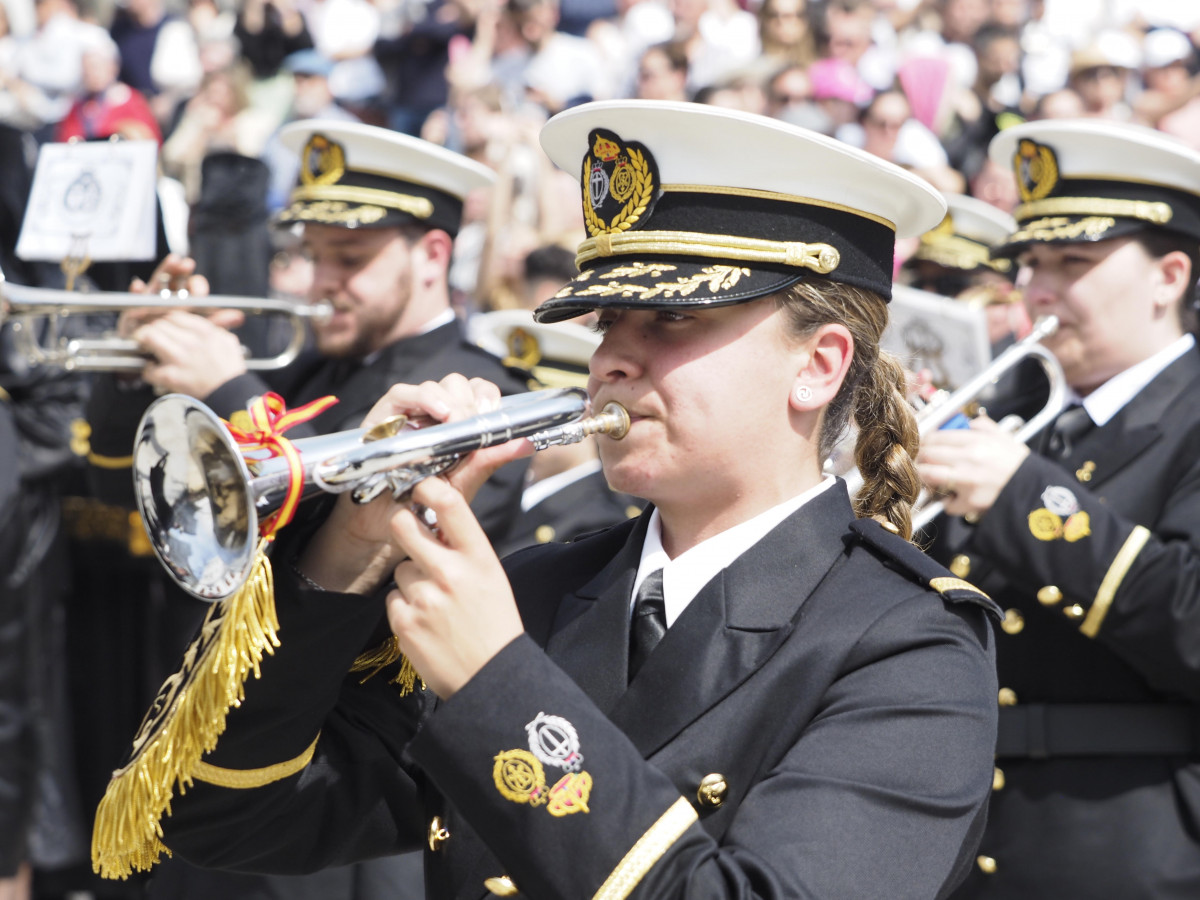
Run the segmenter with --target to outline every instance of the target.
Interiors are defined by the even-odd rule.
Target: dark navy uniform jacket
[[[306,590],[280,561],[275,564],[281,647],[265,660],[198,777],[163,820],[165,845],[196,864],[255,871],[305,872],[357,858],[424,846],[428,896],[472,899],[514,888],[529,897],[760,897],[929,898],[945,896],[973,861],[991,785],[996,718],[991,602],[873,521],[855,521],[842,483],[807,503],[707,584],[679,617],[630,684],[626,682],[629,604],[648,515],[572,543],[532,547],[504,561],[526,629],[447,702],[419,690],[406,696],[387,676],[346,675],[359,653],[387,636],[380,599]]]
[[[985,898],[1200,898],[1200,353],[1193,348],[1163,371],[1109,422],[1081,436],[1063,463],[1033,453],[1023,464],[976,527],[942,523],[950,550],[938,554],[1007,609],[997,637],[1001,700],[997,783],[988,828],[980,849],[983,868],[973,874],[961,896]]]

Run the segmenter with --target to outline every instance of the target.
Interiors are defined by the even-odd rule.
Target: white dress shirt
[[[630,600],[630,610],[642,581],[655,570],[662,569],[666,623],[669,628],[688,605],[709,581],[790,515],[834,484],[836,479],[830,475],[814,487],[745,521],[703,541],[672,560],[667,555],[662,544],[661,518],[656,508],[652,512],[642,550],[641,559]]]

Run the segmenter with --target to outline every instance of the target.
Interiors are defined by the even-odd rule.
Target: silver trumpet
[[[973,402],[1002,376],[1026,359],[1033,358],[1040,364],[1049,384],[1049,394],[1042,408],[1028,420],[1023,422],[1017,416],[1007,417],[998,424],[1011,432],[1018,441],[1027,442],[1050,424],[1066,404],[1067,382],[1061,366],[1055,356],[1040,342],[1056,333],[1060,323],[1055,315],[1038,318],[1029,334],[996,357],[989,366],[950,394],[931,403],[918,417],[922,436],[940,428]],[[930,523],[943,511],[943,499],[927,496],[919,499],[913,518],[913,532],[918,532]]]
[[[986,367],[954,391],[936,398],[918,412],[918,425],[921,438],[941,428],[977,401],[982,394],[1003,376],[1026,359],[1035,359],[1041,366],[1049,384],[1049,395],[1043,407],[1026,422],[1016,417],[1007,417],[998,424],[1012,432],[1018,441],[1026,442],[1050,424],[1062,409],[1066,401],[1067,383],[1061,366],[1054,356],[1041,342],[1056,333],[1059,325],[1057,317],[1047,316],[1038,319],[1028,335],[1001,353]],[[919,532],[943,511],[944,502],[925,491],[918,499],[913,512],[913,532]],[[844,475],[852,498],[863,486],[862,474],[855,468]]]
[[[174,581],[198,599],[216,602],[234,593],[249,577],[258,541],[259,520],[279,508],[285,498],[289,472],[285,459],[261,451],[245,454],[216,415],[198,399],[171,393],[152,402],[141,420],[134,445],[133,472],[136,499],[154,550]],[[354,502],[366,503],[387,491],[399,499],[422,479],[444,472],[470,452],[525,437],[539,450],[555,445],[576,443],[595,433],[621,440],[629,430],[629,413],[615,402],[593,416],[585,390],[571,388],[538,391],[504,397],[497,408],[460,421],[417,428],[401,415],[371,427],[293,441],[302,461],[304,494],[350,492]]]
[[[28,363],[71,371],[140,372],[150,358],[135,342],[111,332],[73,338],[64,333],[63,325],[69,317],[93,314],[116,313],[135,308],[183,309],[196,311],[234,309],[247,313],[286,316],[293,328],[287,348],[273,357],[247,357],[247,369],[258,371],[282,368],[293,361],[306,342],[308,320],[322,321],[332,314],[330,303],[301,304],[286,300],[216,295],[200,297],[189,295],[187,291],[144,294],[113,292],[84,293],[11,284],[0,275],[0,326],[10,320],[16,350]],[[44,321],[46,326],[44,335],[38,323]]]

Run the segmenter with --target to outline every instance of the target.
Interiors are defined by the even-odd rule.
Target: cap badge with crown
[[[1059,173],[1057,158],[1053,149],[1029,139],[1020,140],[1013,162],[1018,188],[1022,201],[1030,202],[1042,199],[1051,193],[1058,181]]]
[[[304,185],[325,185],[336,184],[345,173],[345,151],[341,144],[331,140],[324,135],[315,132],[304,146],[302,153],[301,180]]]
[[[591,150],[585,157],[583,168],[585,225],[592,236],[622,232],[639,226],[654,205],[660,184],[657,165],[652,153],[640,143],[626,143],[614,132],[597,129],[591,132],[589,143]]]

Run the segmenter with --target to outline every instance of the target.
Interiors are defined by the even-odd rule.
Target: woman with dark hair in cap
[[[281,644],[225,720],[225,731],[162,819],[164,837],[100,847],[99,866],[148,865],[162,846],[205,865],[293,871],[423,844],[429,896],[634,897],[697,896],[944,897],[972,862],[991,782],[996,690],[987,598],[939,568],[905,539],[916,489],[916,433],[899,366],[880,352],[896,235],[924,232],[945,212],[937,192],[911,175],[835,141],[759,117],[680,104],[621,103],[585,105],[553,119],[542,142],[556,164],[581,173],[589,237],[579,248],[580,275],[537,311],[544,322],[598,311],[603,340],[589,363],[593,403],[621,402],[633,420],[626,437],[599,441],[609,484],[652,502],[642,517],[568,544],[545,544],[498,561],[465,504],[474,483],[521,448],[510,444],[477,453],[450,478],[422,481],[412,497],[438,515],[435,533],[402,504],[338,505],[317,529],[296,527],[276,552]],[[499,397],[486,383],[451,377],[438,384],[393,387],[372,415],[420,411],[440,420],[465,416]],[[822,458],[852,415],[860,423],[859,461],[867,484],[854,508],[842,482],[822,475]]]

